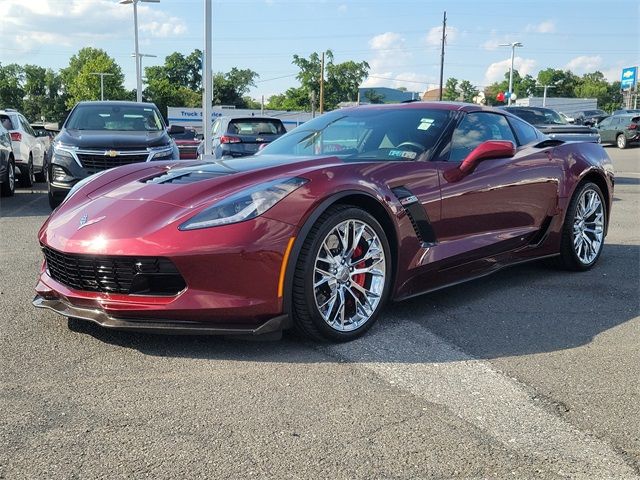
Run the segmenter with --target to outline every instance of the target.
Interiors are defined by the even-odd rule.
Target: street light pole
[[[143,57],[150,58],[157,58],[157,55],[150,54],[138,53],[137,56],[139,64],[141,75],[142,73],[142,59]],[[139,89],[140,93],[140,100],[137,101],[142,101],[142,75],[139,76],[141,80]],[[132,53],[131,55],[132,57],[136,57],[136,53]]]
[[[115,75],[111,73],[99,72],[92,72],[89,74],[93,75],[97,75],[100,76],[101,94],[101,101],[104,101],[104,76],[110,76]]]
[[[514,67],[515,47],[523,47],[523,44],[520,42],[513,42],[510,44],[498,44],[501,46],[508,46],[512,48],[511,57],[511,63],[509,79],[509,92],[508,105],[511,105],[512,101],[513,87],[513,73]]]
[[[160,0],[121,0],[119,4],[133,4],[134,22],[134,35],[135,51],[136,73],[136,96],[137,102],[142,102],[142,89],[141,66],[141,61],[139,51],[138,31],[137,8],[137,2],[155,3],[159,3]]]
[[[212,124],[211,120],[212,110],[212,54],[211,50],[212,46],[212,5],[211,0],[204,0],[204,39],[205,41],[203,55],[203,71],[202,80],[204,85],[203,98],[203,118],[204,150],[204,159],[210,159],[212,152]]]

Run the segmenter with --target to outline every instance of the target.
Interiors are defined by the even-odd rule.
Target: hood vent
[[[143,183],[152,184],[187,184],[201,181],[208,180],[222,176],[227,174],[218,170],[204,169],[201,167],[192,167],[190,168],[183,168],[173,169],[152,177],[142,180]]]

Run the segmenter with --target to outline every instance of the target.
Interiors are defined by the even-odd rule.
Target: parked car
[[[627,146],[633,143],[638,143],[640,140],[640,114],[622,114],[620,115],[614,115],[603,120],[598,125],[598,129],[601,139],[601,143],[616,144],[621,149],[627,148]]]
[[[196,130],[190,127],[185,127],[174,125],[172,125],[172,132],[170,135],[175,142],[179,150],[180,159],[185,160],[198,158],[198,147],[201,141],[201,135],[198,134]]]
[[[15,160],[13,152],[11,136],[8,130],[6,130],[0,121],[0,195],[4,197],[13,196],[15,191]]]
[[[228,157],[240,157],[253,155],[262,147],[286,133],[286,129],[280,119],[268,117],[232,117],[224,116],[216,119],[212,127],[212,133],[213,137],[212,146],[213,157],[217,159]],[[202,142],[198,149],[199,156],[204,153],[204,146]]]
[[[540,131],[551,138],[566,141],[572,141],[599,142],[599,135],[597,129],[583,125],[573,125],[566,122],[556,111],[542,107],[524,107],[516,106],[514,107],[502,107],[506,110],[533,125]]]
[[[627,114],[640,114],[640,109],[621,109],[619,110],[615,110],[613,113],[613,115]]]
[[[0,121],[3,125],[10,133],[15,160],[16,173],[18,174],[20,181],[20,185],[24,187],[31,187],[35,181],[40,182],[45,181],[44,147],[41,141],[39,141],[36,134],[25,117],[19,111],[12,109],[0,110]]]
[[[601,254],[613,203],[613,166],[601,144],[552,140],[509,112],[464,103],[417,103],[374,105],[332,111],[303,124],[264,148],[257,156],[209,162],[172,161],[130,165],[102,173],[78,184],[60,207],[49,218],[38,233],[45,259],[37,284],[34,305],[110,328],[166,332],[272,334],[293,325],[312,338],[344,342],[365,333],[388,300],[400,300],[481,276],[519,262],[553,255],[561,267],[581,271],[593,267]]]
[[[179,158],[178,149],[171,137],[155,104],[118,101],[79,102],[69,114],[54,142],[48,185],[50,208],[55,208],[62,202],[74,185],[91,175],[119,166],[156,160],[170,160]]]
[[[574,115],[576,124],[583,125],[594,126],[609,115],[605,111],[598,109],[592,110],[586,110],[578,112]]]
[[[45,177],[43,181],[47,180],[46,176],[52,153],[52,141],[59,129],[56,123],[32,123],[31,126],[36,134],[36,136],[43,146],[44,156],[43,161],[44,165],[43,169],[45,173]]]

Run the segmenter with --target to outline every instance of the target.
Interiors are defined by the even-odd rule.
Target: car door
[[[598,126],[598,130],[601,138],[601,143],[609,143],[613,141],[613,134],[612,130],[613,121],[616,117],[609,117],[600,122]]]
[[[560,168],[558,161],[553,160],[548,149],[536,147],[538,140],[525,144],[517,139],[506,117],[499,113],[482,111],[465,114],[453,132],[449,145],[444,149],[438,160],[441,194],[441,219],[434,227],[437,233],[441,259],[450,258],[456,263],[494,256],[529,243],[548,225],[557,205]],[[485,159],[478,164],[474,170],[462,176],[451,175],[475,147],[488,140],[504,140],[512,142],[517,146],[515,155],[511,158]]]
[[[27,121],[22,115],[18,115],[21,126],[22,134],[22,142],[25,148],[23,160],[28,161],[29,152],[31,153],[34,167],[42,167],[42,148],[31,127]],[[39,168],[35,168],[36,172]]]

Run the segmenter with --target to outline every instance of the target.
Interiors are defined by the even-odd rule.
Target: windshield
[[[176,140],[195,140],[196,138],[197,132],[194,130],[188,129],[184,129],[186,130],[182,133],[170,133],[170,136]]]
[[[70,118],[67,124],[67,129],[90,130],[127,131],[158,131],[163,129],[164,125],[157,110],[151,107],[143,106],[89,105],[80,105],[74,109]]]
[[[338,110],[324,115],[308,122],[275,141],[261,151],[261,154],[314,156],[333,155],[349,160],[379,160],[383,161],[414,160],[431,152],[451,117],[451,112],[447,110],[407,108],[388,109],[370,108],[362,108],[342,111]]]

